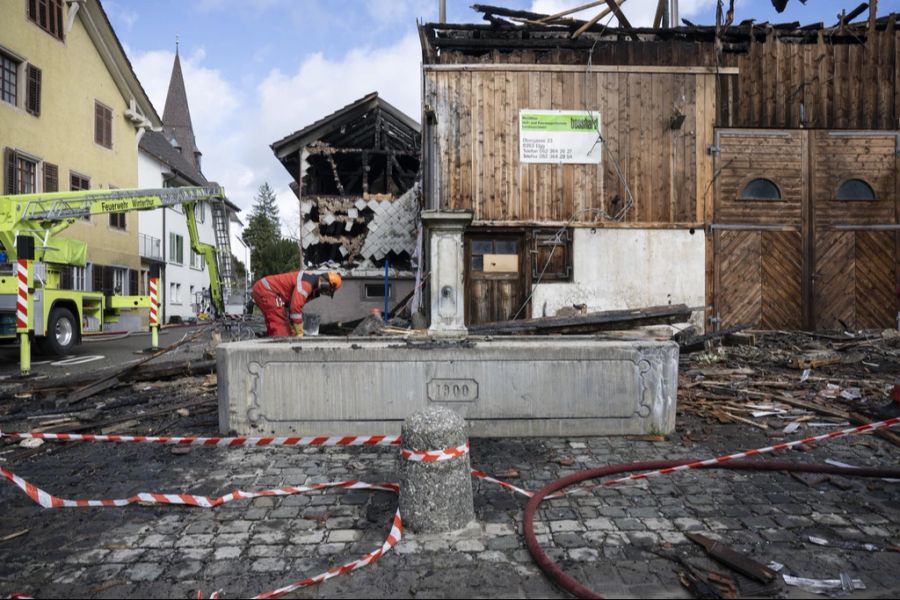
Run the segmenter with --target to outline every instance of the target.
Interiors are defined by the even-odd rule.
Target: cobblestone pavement
[[[220,590],[229,598],[264,592],[355,558],[379,546],[387,534],[397,497],[383,492],[340,491],[238,502],[212,509],[136,506],[123,508],[44,510],[4,481],[0,487],[0,539],[27,529],[25,534],[0,543],[0,595],[19,591],[41,597],[183,597]],[[688,531],[704,532],[763,562],[778,561],[793,575],[831,579],[843,572],[862,579],[868,588],[855,596],[893,598],[900,592],[897,553],[872,553],[814,546],[806,540],[811,533],[833,540],[897,542],[900,537],[900,484],[839,478],[811,485],[784,473],[693,471],[647,482],[544,503],[537,529],[544,547],[572,574],[599,592],[615,597],[688,598],[678,581],[676,564],[650,551],[664,548],[682,553],[698,565],[713,566],[683,534]],[[244,490],[352,479],[375,483],[398,480],[397,449],[232,449],[196,448],[184,456],[162,446],[80,444],[65,451],[3,465],[53,494],[69,498],[115,498],[141,491],[178,492],[217,495],[239,488]],[[497,486],[475,480],[477,526],[451,536],[406,536],[396,549],[365,569],[295,593],[296,597],[565,597],[535,567],[520,535],[524,499]],[[668,442],[652,443],[613,438],[472,440],[472,465],[531,490],[580,469],[636,460],[706,457],[772,443],[761,431],[738,425],[710,425],[687,416]],[[856,465],[897,466],[900,450],[879,439],[867,436],[834,441],[806,451],[791,451],[779,459],[819,463],[829,458]],[[758,585],[738,577],[744,595],[759,593]],[[781,587],[779,596],[804,596],[798,589]]]

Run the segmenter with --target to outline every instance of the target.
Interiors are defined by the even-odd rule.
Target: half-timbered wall
[[[635,202],[623,219],[630,223],[695,223],[704,219],[696,198],[702,197],[711,179],[711,161],[705,151],[712,138],[715,113],[715,74],[709,68],[593,68],[553,65],[486,65],[475,67],[442,65],[425,67],[425,105],[434,111],[430,145],[427,149],[434,168],[428,186],[432,204],[445,209],[469,209],[475,212],[475,222],[594,222],[600,214],[617,215],[627,201],[626,184]],[[602,133],[609,147],[600,165],[520,164],[518,122],[520,109],[600,110]],[[617,174],[616,160],[623,176]]]

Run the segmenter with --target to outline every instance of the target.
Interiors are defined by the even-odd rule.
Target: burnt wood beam
[[[528,11],[510,9],[502,7],[488,5],[474,4],[472,9],[485,15],[490,14],[505,17],[509,17],[520,18],[528,20],[538,20],[549,16],[541,13],[536,13]]]
[[[339,195],[344,196],[344,188],[341,182],[336,162],[335,163],[333,156],[329,155],[326,155],[332,170],[335,183],[339,192]]]
[[[348,136],[341,140],[341,147],[348,148],[370,149],[374,147],[373,141],[374,139],[374,127],[370,127],[355,133],[351,136]]]
[[[369,172],[369,167],[368,165],[369,155],[368,151],[363,151],[362,156],[362,189],[364,194],[368,194],[369,184],[368,186]]]
[[[392,172],[393,168],[393,164],[395,161],[395,155],[391,152],[386,156],[385,175],[385,189],[386,193],[393,193],[391,186],[393,179]]]
[[[656,13],[654,18],[653,27],[655,30],[661,27],[663,22],[664,16],[666,12],[666,8],[667,0],[659,0]]]
[[[308,148],[309,156],[326,156],[345,154],[359,154],[366,153],[370,155],[388,155],[393,154],[399,156],[413,157],[419,159],[419,152],[407,151],[400,151],[392,149],[379,150],[364,148]]]
[[[382,143],[383,117],[381,111],[379,111],[376,118],[375,133],[374,148],[378,150],[383,150]]]
[[[621,8],[619,8],[619,3],[615,0],[606,0],[606,2],[615,14],[619,22],[619,27],[625,29],[634,41],[640,40],[637,33],[625,17],[625,13],[623,13]]]
[[[391,159],[393,166],[401,176],[406,177],[415,177],[417,173],[415,173],[403,167],[403,166],[399,161],[396,155],[392,153]]]
[[[598,23],[601,19],[614,10],[610,4],[607,8],[596,15],[586,23],[576,30],[572,35],[573,39],[579,37],[586,31]],[[623,3],[628,0],[619,0]]]

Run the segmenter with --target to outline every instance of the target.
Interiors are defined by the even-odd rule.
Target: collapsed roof
[[[799,22],[773,23],[758,23],[751,19],[735,23],[724,22],[722,26],[695,24],[684,18],[682,26],[664,28],[608,27],[602,22],[593,23],[571,18],[554,18],[550,15],[489,5],[476,4],[472,8],[481,13],[486,23],[466,24],[427,23],[420,26],[425,63],[454,62],[439,56],[447,52],[469,56],[520,50],[542,51],[561,50],[597,52],[573,52],[581,57],[577,62],[586,62],[590,53],[594,64],[641,64],[633,56],[637,49],[627,49],[629,43],[638,43],[642,51],[655,46],[666,52],[663,48],[696,46],[713,48],[718,32],[723,53],[744,53],[749,51],[751,41],[766,41],[768,35],[790,43],[817,43],[822,35],[829,44],[860,44],[866,41],[870,22],[851,22],[867,9],[868,5],[864,3],[832,25],[817,23],[802,26]],[[669,57],[671,64],[697,64],[716,65],[713,52],[687,52],[708,55],[702,63],[693,55],[683,60],[678,56]],[[873,20],[876,31],[892,30],[895,26],[896,15],[892,14]],[[648,64],[659,64],[659,55],[647,55]],[[612,44],[619,48],[617,57],[608,49]],[[629,60],[622,61],[622,54],[628,54]]]
[[[272,150],[295,181],[291,186],[300,198],[301,225],[299,234],[306,264],[316,267],[334,267],[362,271],[382,267],[385,261],[398,270],[411,270],[414,252],[420,196],[416,183],[419,169],[421,140],[420,125],[374,92],[271,144]]]

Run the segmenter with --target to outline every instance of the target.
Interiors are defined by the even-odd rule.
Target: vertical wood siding
[[[591,210],[616,215],[627,199],[625,186],[616,173],[613,157],[617,159],[635,203],[625,220],[634,223],[695,223],[704,211],[697,201],[708,188],[713,172],[706,149],[712,140],[715,110],[715,74],[678,73],[558,71],[551,66],[541,71],[489,70],[427,71],[425,75],[425,103],[435,109],[435,147],[430,149],[439,172],[438,198],[442,208],[474,210],[476,221],[509,222],[564,221],[588,222],[597,220]],[[600,165],[521,164],[519,160],[519,111],[523,109],[600,110],[601,129],[608,146]],[[679,129],[670,128],[674,115],[684,114],[684,120]]]

